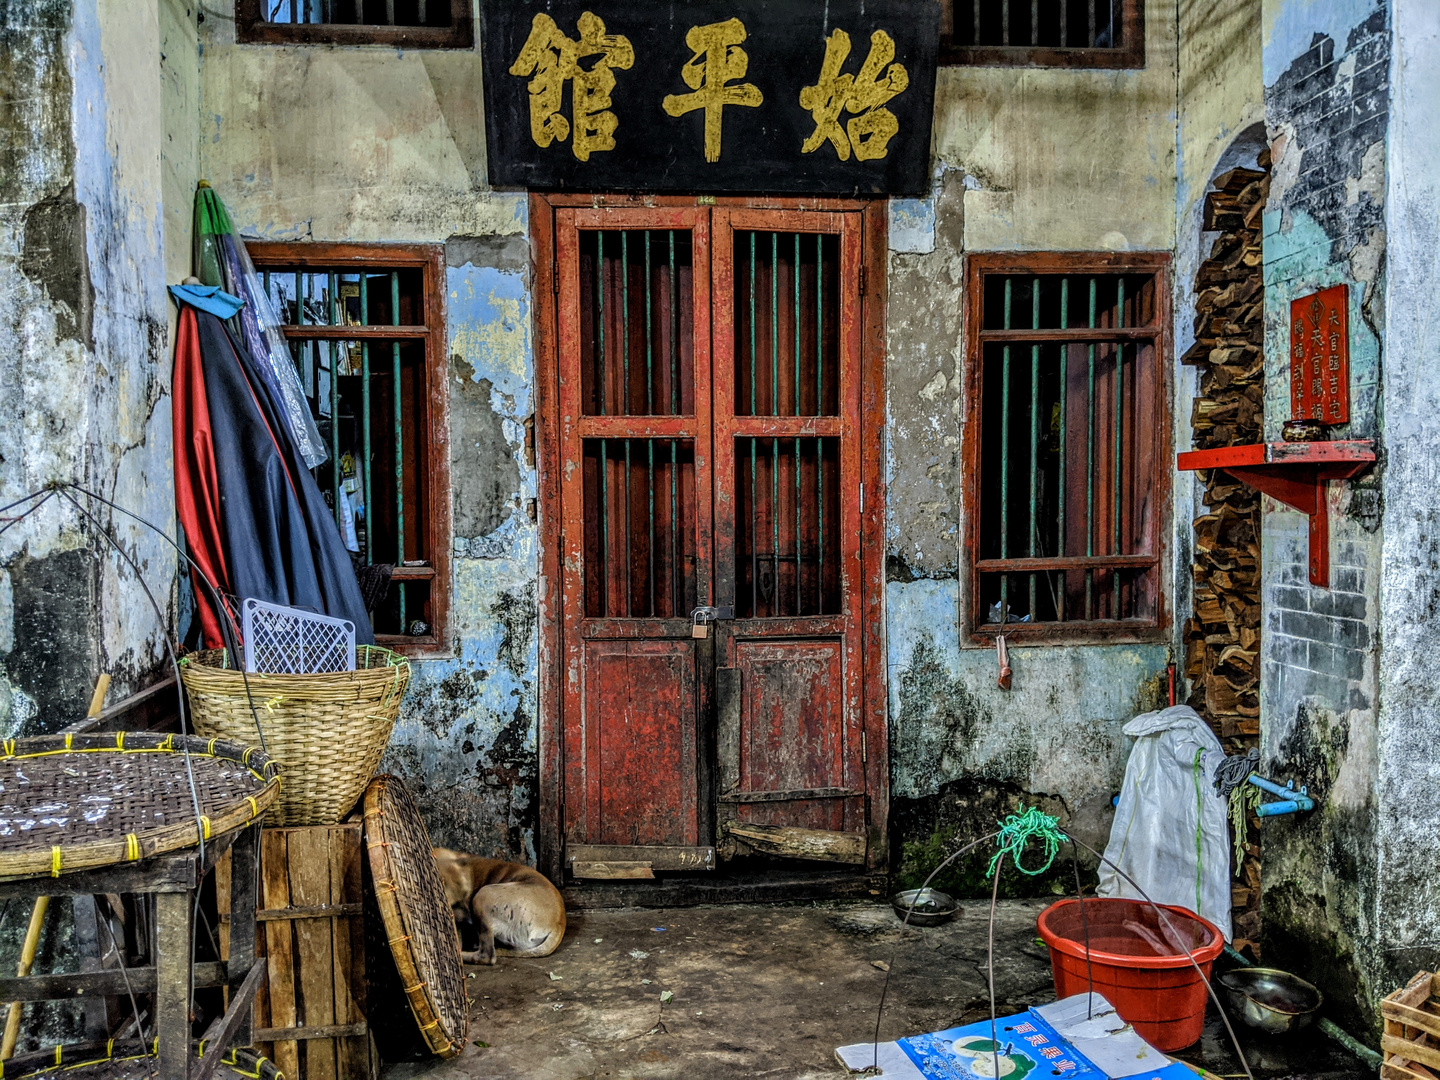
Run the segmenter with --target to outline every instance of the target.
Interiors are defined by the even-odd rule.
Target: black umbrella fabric
[[[238,596],[309,609],[355,623],[357,644],[372,644],[374,638],[352,564],[330,510],[298,451],[267,381],[259,376],[254,358],[219,318],[207,311],[195,310],[220,497],[222,533],[231,587]]]

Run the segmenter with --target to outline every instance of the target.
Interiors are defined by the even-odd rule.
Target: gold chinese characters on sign
[[[611,108],[611,94],[616,81],[611,69],[627,70],[634,64],[634,52],[629,39],[619,35],[607,35],[604,21],[587,10],[578,20],[579,40],[567,37],[548,14],[539,13],[534,16],[531,32],[509,73],[523,77],[534,76],[529,83],[531,136],[542,149],[557,139],[563,142],[571,132],[572,123],[561,114],[565,82],[572,82],[573,153],[578,160],[587,161],[592,152],[615,149],[614,133],[619,123]],[[581,61],[597,57],[586,69]]]
[[[1339,284],[1291,302],[1291,417],[1295,420],[1309,420],[1331,425],[1345,424],[1349,419],[1348,329],[1348,285]]]
[[[588,10],[577,21],[578,38],[569,38],[548,14],[536,13],[526,42],[508,72],[528,79],[531,137],[542,149],[569,137],[575,158],[587,162],[592,153],[614,149],[619,119],[611,109],[616,70],[630,70],[637,57],[628,37],[607,34],[604,21]],[[895,62],[896,42],[882,29],[871,34],[869,52],[856,75],[842,71],[852,50],[850,35],[836,28],[826,41],[817,82],[798,90],[798,104],[811,115],[816,128],[799,149],[809,155],[829,141],[841,161],[884,159],[900,126],[897,116],[884,105],[907,90],[910,75],[904,65]],[[739,18],[690,27],[684,39],[692,54],[679,73],[690,93],[666,94],[659,105],[672,118],[704,110],[704,159],[712,164],[721,158],[724,109],[728,106],[759,108],[766,101],[759,87],[745,80],[751,58],[744,47],[748,30]],[[571,119],[562,115],[565,83],[573,85]]]

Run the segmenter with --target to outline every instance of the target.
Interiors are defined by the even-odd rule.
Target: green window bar
[[[405,562],[405,524],[404,491],[402,375],[400,342],[396,341],[392,346],[394,469],[396,488],[396,522],[397,567]],[[390,278],[392,325],[400,326],[399,273],[391,270]],[[397,591],[400,633],[408,633],[406,584],[403,580],[398,583]]]
[[[674,229],[668,233],[669,253],[670,350],[671,390],[670,411],[672,415],[678,414],[680,409],[679,382],[679,294],[676,273],[676,238]],[[683,614],[683,573],[679,563],[678,548],[680,527],[678,509],[678,440],[672,440],[670,444],[671,454],[671,493],[670,537],[673,596],[670,614],[674,618]]]
[[[1094,485],[1095,451],[1095,344],[1092,340],[1087,346],[1087,361],[1088,365],[1087,384],[1088,391],[1087,404],[1086,530],[1086,556],[1094,556]],[[1096,325],[1097,279],[1092,276],[1089,280],[1088,307],[1088,327],[1093,330]],[[1088,621],[1094,617],[1093,597],[1093,570],[1087,568],[1085,572],[1085,617]]]
[[[1057,514],[1057,533],[1056,554],[1063,557],[1067,554],[1066,507],[1068,494],[1067,471],[1068,372],[1069,342],[1060,347],[1059,396]],[[1060,324],[1062,329],[1068,328],[1070,277],[1063,277],[1061,283]],[[1062,571],[1056,601],[1058,621],[1065,621],[1065,605],[1068,589],[1066,576]]]
[[[816,234],[816,414],[823,412],[823,344],[824,340],[823,257],[824,234]],[[817,519],[818,529],[817,614],[823,614],[825,609],[824,598],[825,563],[825,524],[824,437],[817,438]]]
[[[801,268],[801,235],[796,232],[794,240],[793,275],[794,309],[794,343],[793,350],[794,372],[794,414],[797,418],[800,414],[801,364],[801,299],[800,290]],[[797,437],[794,444],[795,571],[795,615],[802,614],[802,593],[801,554],[802,550],[801,505],[801,440]]]
[[[757,341],[756,318],[757,305],[756,284],[756,232],[749,233],[749,399],[749,415],[756,415],[756,349]],[[755,498],[757,466],[757,439],[752,435],[750,442],[751,544],[751,587],[752,597],[751,616],[759,616],[759,567],[757,545],[753,542],[758,529],[758,506]]]
[[[338,358],[334,341],[329,339],[327,346],[330,373],[329,388],[330,420],[330,441],[333,512],[343,537],[345,531],[342,516],[342,502],[341,497],[342,471],[340,459],[340,406]],[[337,275],[332,271],[327,278],[328,294],[327,299],[328,317],[330,326],[337,325],[337,302],[338,298]]]
[[[652,272],[651,232],[647,229],[644,234],[645,308],[646,388],[646,415],[654,415],[653,387]],[[648,533],[647,560],[648,582],[648,615],[656,615],[655,578],[655,499],[654,440],[646,440],[648,460]]]
[[[771,261],[770,272],[771,294],[771,338],[770,361],[772,392],[770,413],[776,416],[780,415],[779,391],[779,363],[778,288],[779,233],[771,233]],[[772,594],[772,614],[778,614],[780,577],[779,570],[779,445],[778,438],[772,438],[770,471],[772,492],[771,499],[772,547],[771,569],[773,581]]]
[[[621,232],[621,348],[623,375],[621,415],[629,415],[631,411],[629,328],[630,319],[628,253],[629,232]],[[624,547],[627,554],[625,561],[625,616],[633,616],[632,559],[627,555],[631,550],[631,506],[632,438],[624,440],[625,456],[624,499]]]
[[[597,342],[596,349],[597,356],[596,375],[598,386],[600,415],[608,415],[606,384],[608,369],[606,362],[605,321],[605,300],[604,231],[597,232],[596,287],[597,312],[596,327]],[[602,550],[608,556],[610,550],[609,535],[608,460],[607,440],[602,438],[599,442],[601,459],[600,464],[600,512],[602,539]],[[607,557],[602,563],[604,569],[603,590],[600,610],[602,614],[609,614],[609,602],[610,584],[608,579],[609,561]]]
[[[373,564],[374,517],[371,499],[372,485],[372,427],[370,371],[370,345],[367,339],[361,345],[362,368],[361,377],[361,413],[363,418],[362,437],[363,491],[365,522],[365,564]],[[368,295],[369,277],[362,272],[360,292],[360,320],[363,325],[369,325],[369,312]]]
[[[1121,534],[1122,514],[1122,501],[1121,494],[1123,449],[1124,373],[1125,345],[1118,341],[1115,347],[1115,373],[1113,403],[1114,421],[1113,477],[1112,492],[1112,551],[1117,555],[1124,553]],[[1115,323],[1117,328],[1125,326],[1125,278],[1121,275],[1117,280],[1117,293]],[[1112,569],[1112,618],[1120,618],[1121,585],[1119,572]]]
[[[1008,529],[1010,418],[1011,345],[1005,344],[1002,348],[1002,387],[1000,480],[1001,486],[1000,509],[1000,559],[1009,558]],[[1003,329],[1012,329],[1013,278],[1006,277],[1004,285]],[[1008,622],[1008,593],[1009,575],[1002,574],[1000,580],[1000,624]]]
[[[1033,343],[1031,349],[1030,440],[1029,451],[1030,465],[1029,488],[1029,525],[1027,551],[1032,558],[1036,555],[1038,486],[1039,475],[1040,375],[1040,346]],[[1031,329],[1040,329],[1040,279],[1032,278],[1032,300]],[[1028,576],[1028,610],[1033,621],[1037,616],[1037,575],[1033,570]]]

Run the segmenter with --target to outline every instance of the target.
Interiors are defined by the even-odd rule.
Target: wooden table
[[[208,1080],[229,1045],[248,1046],[252,1040],[252,1004],[264,971],[255,958],[256,904],[260,824],[256,824],[215,836],[200,849],[190,848],[135,862],[46,877],[0,878],[0,900],[55,896],[90,897],[106,893],[154,894],[156,899],[155,963],[151,966],[101,968],[75,973],[0,978],[0,1002],[117,997],[144,994],[154,995],[153,1031],[157,1036],[160,1080]],[[227,849],[234,854],[230,898],[231,948],[228,962],[193,963],[195,901],[205,875]],[[194,988],[229,987],[229,1008],[203,1034],[204,1056],[193,1056],[189,1012]],[[77,922],[77,930],[83,939],[88,931]]]

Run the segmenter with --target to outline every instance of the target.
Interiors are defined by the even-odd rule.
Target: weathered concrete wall
[[[922,871],[948,837],[977,835],[1021,799],[1057,813],[1086,840],[1103,846],[1127,751],[1119,728],[1134,715],[1163,703],[1166,644],[1013,648],[1014,689],[999,691],[994,648],[961,640],[962,581],[966,576],[960,451],[968,410],[962,387],[965,253],[990,250],[1076,251],[1173,249],[1176,223],[1176,9],[1170,2],[1147,6],[1147,64],[1139,71],[1088,71],[1009,68],[941,68],[937,92],[935,188],[930,199],[892,202],[887,375],[887,638],[892,765],[892,847],[905,876]],[[963,890],[976,884],[964,869],[950,883]]]
[[[162,139],[158,4],[66,3],[38,1],[7,5],[0,113],[0,134],[9,166],[0,178],[0,384],[10,420],[0,427],[0,501],[7,502],[57,479],[79,483],[164,524],[172,519],[161,163]],[[134,689],[161,661],[176,560],[161,539],[122,518],[113,520],[114,534],[136,558],[165,615],[161,626],[133,575],[114,554],[96,546],[93,529],[56,500],[0,537],[0,727],[7,733],[53,730],[82,716],[94,678],[103,669],[115,677],[114,697]],[[99,521],[110,525],[112,514],[97,506]]]
[[[437,243],[447,249],[446,312],[450,359],[449,404],[454,534],[451,591],[450,658],[416,661],[414,683],[383,767],[401,773],[416,797],[437,842],[484,854],[533,859],[537,780],[536,717],[537,532],[534,520],[535,472],[525,455],[525,425],[534,408],[526,205],[522,196],[487,190],[478,52],[237,46],[228,20],[208,19],[203,26],[201,171],[220,192],[243,234],[263,238]]]
[[[186,124],[167,125],[188,109],[177,74],[196,64],[192,15],[173,0],[138,3],[119,0],[16,0],[0,10],[0,248],[0,505],[56,481],[74,481],[165,526],[173,521],[166,279],[168,253],[189,243],[188,217],[178,233],[168,224],[160,156],[186,150]],[[160,537],[95,503],[97,526],[55,498],[33,516],[0,535],[0,731],[7,737],[53,731],[82,717],[98,673],[112,674],[112,702],[148,682],[165,659],[163,642],[173,626],[174,555]],[[74,970],[73,936],[67,903],[53,907],[36,971]],[[49,1004],[30,1013],[21,1050],[74,1037],[77,1009]],[[158,619],[133,572],[99,537],[103,526],[132,554],[161,609]],[[0,935],[0,966],[13,965],[26,920],[12,912]],[[161,48],[172,53],[174,68],[162,69]]]
[[[1263,909],[1266,961],[1306,973],[1327,995],[1341,1017],[1360,1028],[1372,1024],[1384,960],[1377,914],[1376,816],[1379,602],[1381,554],[1379,469],[1363,481],[1330,486],[1332,588],[1308,585],[1306,518],[1267,499],[1263,510],[1261,742],[1267,771],[1309,785],[1320,804],[1315,814],[1266,823],[1264,836]],[[1391,32],[1385,0],[1265,0],[1263,25],[1266,108],[1274,161],[1270,199],[1265,216],[1266,434],[1275,441],[1289,412],[1289,301],[1341,281],[1350,283],[1351,422],[1334,437],[1378,438],[1382,432],[1378,394],[1385,309],[1385,168]]]
[[[1384,940],[1383,991],[1420,969],[1440,969],[1440,847],[1423,839],[1440,835],[1440,692],[1434,674],[1440,604],[1440,408],[1440,382],[1432,358],[1440,354],[1440,99],[1435,76],[1440,70],[1440,7],[1426,0],[1396,0],[1392,5],[1391,95],[1386,196],[1386,251],[1390,267],[1385,299],[1385,360],[1382,378],[1387,459],[1383,491],[1386,513],[1379,592],[1381,637],[1377,807],[1379,903],[1378,922]]]

